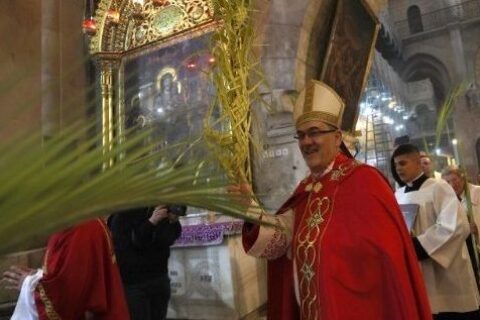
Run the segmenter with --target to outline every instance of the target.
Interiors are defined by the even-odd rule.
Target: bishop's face
[[[341,133],[339,130],[320,121],[309,121],[297,126],[297,133],[296,137],[298,140],[299,146],[305,161],[312,173],[322,173],[334,159],[339,149],[341,142]]]

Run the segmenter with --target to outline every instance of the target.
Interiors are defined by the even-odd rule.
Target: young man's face
[[[415,153],[410,154],[405,154],[394,157],[394,161],[395,169],[400,179],[405,183],[411,182],[422,173],[422,168],[420,162],[420,156]]]
[[[455,173],[450,173],[452,174],[442,175],[442,178],[450,185],[451,185],[455,192],[457,196],[461,196],[464,190],[464,186],[465,184],[463,180],[460,176]]]
[[[313,173],[322,173],[334,159],[339,149],[341,142],[341,132],[338,130],[320,121],[310,121],[297,126],[297,137],[300,149],[307,165]]]

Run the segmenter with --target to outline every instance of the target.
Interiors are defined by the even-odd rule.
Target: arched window
[[[423,26],[421,13],[419,7],[415,5],[408,7],[407,14],[409,29],[411,34],[417,33],[423,31]]]

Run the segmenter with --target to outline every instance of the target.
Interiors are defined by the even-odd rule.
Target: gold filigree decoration
[[[341,165],[336,169],[332,170],[332,172],[330,178],[331,181],[337,181],[341,178],[345,176],[354,168],[359,165],[359,162],[357,161],[353,161],[350,163],[345,164],[347,165]]]
[[[314,277],[315,273],[313,269],[311,264],[305,263],[300,270],[303,275],[303,277],[309,281]]]
[[[94,18],[97,24],[97,32],[90,40],[90,52],[93,54],[111,52],[119,53],[167,38],[168,37],[208,23],[213,21],[214,10],[211,0],[171,0],[165,1],[163,5],[159,6],[153,4],[152,0],[146,0],[144,5],[140,9],[130,0],[101,0],[98,5]],[[119,11],[120,17],[118,23],[112,23],[107,17],[107,13],[110,8],[114,8]],[[141,14],[137,13],[139,9]]]
[[[188,1],[178,0],[170,0],[163,6],[157,7],[151,2],[146,2],[142,9],[144,17],[140,23],[133,25],[133,29],[129,34],[129,38],[127,42],[129,46],[125,49],[130,49],[141,46],[200,25],[213,20],[213,7],[210,1],[206,0],[192,0]]]
[[[312,228],[324,222],[324,219],[321,213],[322,212],[318,212],[314,214],[308,219],[307,224],[310,228]]]

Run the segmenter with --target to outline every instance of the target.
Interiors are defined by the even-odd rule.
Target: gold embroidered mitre
[[[309,121],[321,121],[331,125],[337,128],[341,127],[342,118],[345,106],[343,99],[329,86],[323,82],[315,80],[309,80],[305,88],[300,94],[295,105],[293,115],[296,126]]]

